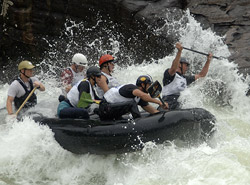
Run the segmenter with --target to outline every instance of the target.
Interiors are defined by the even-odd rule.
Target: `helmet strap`
[[[143,87],[142,85],[143,92],[147,93],[146,89],[146,85],[147,84],[143,83],[145,86]]]
[[[107,66],[103,66],[108,70],[109,74],[111,74],[111,71],[108,63],[107,62]]]
[[[109,65],[108,66],[108,70],[110,75],[111,75],[111,71]]]
[[[26,69],[24,69],[24,72],[21,72],[21,69],[20,71],[25,77],[29,79],[31,77],[28,77],[25,73]]]
[[[181,63],[181,68],[180,66],[182,76],[183,74],[183,63]]]
[[[108,62],[107,64],[107,68],[110,74],[110,68]]]
[[[78,70],[78,66],[79,65],[75,64],[76,73],[80,72]]]
[[[95,78],[96,77],[91,76],[90,78],[94,81],[94,85],[96,85],[97,84]]]

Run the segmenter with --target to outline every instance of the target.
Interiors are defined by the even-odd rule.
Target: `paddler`
[[[19,74],[20,72],[19,77],[14,80],[11,84],[8,90],[8,95],[6,105],[6,110],[7,108],[8,115],[14,115],[12,104],[14,102],[15,109],[18,110],[19,108],[23,103],[29,95],[32,90],[36,87],[41,91],[45,91],[45,88],[43,84],[35,77],[33,77],[33,69],[36,67],[29,61],[25,60],[21,62],[20,62],[18,66]],[[25,104],[23,108],[26,109],[36,105],[37,103],[37,97],[35,93],[33,93]]]
[[[85,78],[85,73],[88,66],[88,62],[86,56],[80,53],[76,53],[72,58],[71,65],[70,67],[65,68],[61,74],[61,79],[66,92],[70,92],[68,91],[80,80]]]
[[[120,85],[121,85],[116,78],[112,76],[113,70],[114,72],[115,63],[117,62],[113,56],[108,54],[104,54],[106,55],[102,55],[99,60],[99,65],[102,75],[100,81],[101,79],[101,87],[97,86],[96,89],[99,97],[102,98],[103,98],[104,93],[108,91],[110,88],[119,86]]]
[[[71,90],[67,93],[67,97],[65,100],[61,101],[58,107],[57,112],[59,118],[73,118],[88,119],[90,114],[94,113],[95,108],[97,108],[98,110],[100,99],[97,94],[95,89],[95,85],[100,85],[101,74],[102,75],[101,71],[98,67],[94,66],[92,66],[86,71],[87,78],[80,81],[70,89]]]
[[[139,104],[143,109],[151,114],[153,114],[158,112],[160,112],[147,102],[151,102],[159,105],[166,109],[168,108],[167,104],[162,104],[162,102],[157,99],[151,98],[151,97],[148,93],[148,89],[153,82],[151,76],[147,75],[140,75],[136,81],[136,85],[132,84],[128,84],[119,86],[118,87],[114,87],[109,90],[104,94],[104,98],[100,104],[99,113],[101,120],[107,120],[120,119],[122,115],[126,114],[127,113],[131,113],[133,117],[133,118],[137,118],[141,117],[138,107]]]
[[[211,60],[213,56],[211,53],[208,54],[206,63],[205,64],[200,73],[193,75],[187,76],[186,73],[190,64],[186,58],[182,57],[181,56],[183,48],[181,44],[182,43],[176,43],[176,47],[178,51],[174,60],[173,60],[171,68],[166,69],[164,73],[163,80],[163,87],[162,92],[163,100],[168,103],[169,107],[170,110],[177,109],[180,105],[178,101],[181,91],[182,91],[189,85],[193,82],[198,79],[206,76],[210,65]]]

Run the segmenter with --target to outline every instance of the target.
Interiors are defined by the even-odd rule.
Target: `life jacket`
[[[84,76],[83,72],[76,73],[70,66],[68,69],[71,70],[72,74],[73,74],[73,78],[71,84],[73,86],[78,83],[78,82],[84,78]]]
[[[92,87],[90,83],[87,79],[84,79],[80,81],[75,85],[73,86],[71,90],[67,93],[67,98],[70,102],[70,103],[73,107],[77,107],[77,106],[79,99],[79,94],[78,87],[80,83],[85,81],[88,82],[90,91],[90,94],[93,101],[95,98],[95,97]]]
[[[110,90],[112,87],[116,87],[120,85],[118,81],[113,77],[112,76],[107,74],[103,72],[102,71],[102,75],[104,75],[107,79],[107,83]],[[99,98],[100,97],[102,100],[104,93],[104,91],[98,86],[96,86],[96,90]]]
[[[21,81],[23,80],[20,80],[20,78],[15,79],[21,84],[25,91],[25,94],[22,96],[18,98],[19,97],[15,97],[14,100],[14,104],[16,109],[20,109],[19,108],[26,99],[32,90],[33,90],[34,86],[33,88],[33,83],[31,79],[29,79],[30,89],[31,90],[28,90],[26,85]],[[23,108],[28,108],[36,105],[37,103],[37,96],[33,93],[29,99],[25,104]]]
[[[180,92],[184,90],[187,86],[187,82],[186,78],[182,76],[177,73],[176,73],[174,78],[172,82],[164,86],[162,90],[162,96],[175,95],[180,95]]]
[[[119,93],[119,89],[123,87],[125,85],[122,85],[118,87],[114,87],[108,90],[104,95],[105,100],[109,103],[117,103],[126,102],[130,101],[134,99],[137,104],[140,100],[140,98],[139,97],[131,98],[127,98],[123,96]]]

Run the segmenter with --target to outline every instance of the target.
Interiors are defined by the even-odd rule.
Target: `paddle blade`
[[[148,89],[148,92],[152,98],[156,98],[160,97],[160,94],[162,90],[162,87],[160,83],[156,80],[154,83],[152,83]]]

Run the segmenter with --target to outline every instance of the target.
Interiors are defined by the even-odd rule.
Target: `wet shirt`
[[[62,81],[64,85],[70,85],[74,86],[77,82],[83,79],[84,79],[84,76],[83,72],[77,72],[79,73],[74,72],[72,68],[71,67],[66,69],[62,72],[61,77]]]
[[[126,84],[128,85],[125,85],[119,89],[119,94],[124,97],[129,98],[134,98],[137,97],[133,95],[133,91],[136,89],[140,89],[135,85],[131,84]],[[143,107],[149,105],[148,102],[144,101],[145,100],[140,99],[139,103],[137,104]]]
[[[73,73],[71,69],[69,68],[66,69],[62,72],[61,77],[63,84],[68,85],[70,85],[72,83],[73,79]]]
[[[8,90],[8,96],[15,97],[19,98],[25,95],[26,91],[25,93],[25,90],[20,83],[16,80],[14,80],[11,84]],[[23,82],[27,88],[27,89],[29,92],[31,88],[29,82]],[[35,80],[36,81],[40,82],[39,81],[36,77],[32,77],[30,78],[34,84]]]
[[[166,69],[164,73],[163,81],[163,85],[165,86],[169,84],[174,80],[175,76],[176,75],[171,76],[168,71],[170,69]],[[187,83],[187,85],[189,85],[193,82],[195,81],[195,76],[193,75],[188,76],[184,75],[180,74],[182,73],[176,72],[177,73],[181,76],[182,76],[186,79]]]
[[[107,84],[109,89],[113,88],[111,87],[116,87],[120,86],[119,82],[114,77],[103,72],[102,71],[102,75],[103,75],[105,76],[107,80],[106,81]],[[102,98],[103,98],[104,94],[104,93],[103,89],[96,85],[96,89],[99,97]]]

